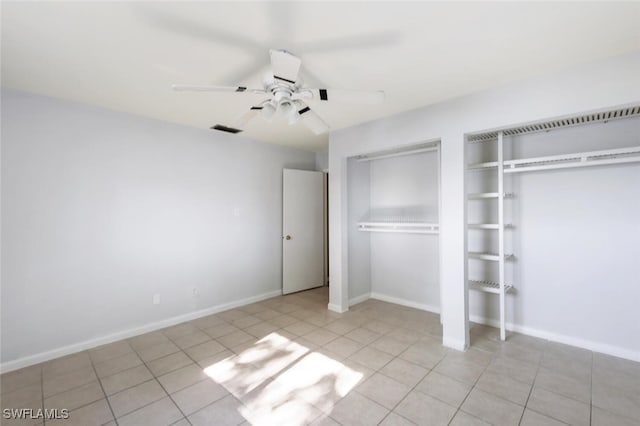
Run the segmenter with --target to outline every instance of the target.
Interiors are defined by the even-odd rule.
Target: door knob
[[[286,235],[285,239],[287,240],[291,240],[293,238],[289,235]]]

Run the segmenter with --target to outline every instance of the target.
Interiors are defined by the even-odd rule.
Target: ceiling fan
[[[283,116],[292,124],[300,121],[310,130],[317,135],[325,133],[330,130],[329,125],[313,110],[307,105],[306,101],[363,103],[374,104],[382,102],[385,96],[383,91],[375,91],[311,88],[305,87],[300,74],[301,60],[286,50],[271,49],[270,56],[272,71],[265,76],[262,89],[252,89],[242,86],[179,85],[172,85],[173,90],[180,91],[215,92],[234,92],[240,94],[265,94],[268,98],[252,106],[231,125],[216,124],[211,129],[235,134],[241,132],[250,120],[258,116],[270,122],[277,113]]]

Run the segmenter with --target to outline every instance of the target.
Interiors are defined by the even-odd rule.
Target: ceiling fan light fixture
[[[276,112],[276,107],[270,102],[266,102],[262,107],[262,109],[260,113],[262,118],[269,122],[271,121]]]
[[[280,101],[278,105],[278,108],[280,112],[283,116],[288,117],[294,112],[295,112],[295,106],[290,100],[286,99],[281,101]]]

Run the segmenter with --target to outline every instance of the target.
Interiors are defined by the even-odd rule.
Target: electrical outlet
[[[198,291],[197,287],[193,287],[192,290],[192,294],[193,296],[197,296],[198,295]]]
[[[153,297],[153,304],[155,305],[159,305],[160,303],[160,295],[158,294],[154,294]]]
[[[241,208],[237,207],[236,206],[233,210],[233,216],[236,217],[240,217],[241,215]]]

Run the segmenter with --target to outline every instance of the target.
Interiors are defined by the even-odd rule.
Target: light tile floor
[[[513,333],[506,342],[499,342],[496,329],[478,325],[472,326],[472,347],[465,353],[445,349],[440,345],[441,330],[438,315],[374,300],[363,302],[341,315],[327,311],[327,288],[323,288],[287,296],[278,297],[68,356],[0,376],[1,408],[69,408],[70,419],[45,422],[54,425],[222,425],[253,424],[275,425],[298,424],[331,425],[563,425],[640,425],[640,364]],[[37,425],[39,421],[1,419],[1,425]]]

